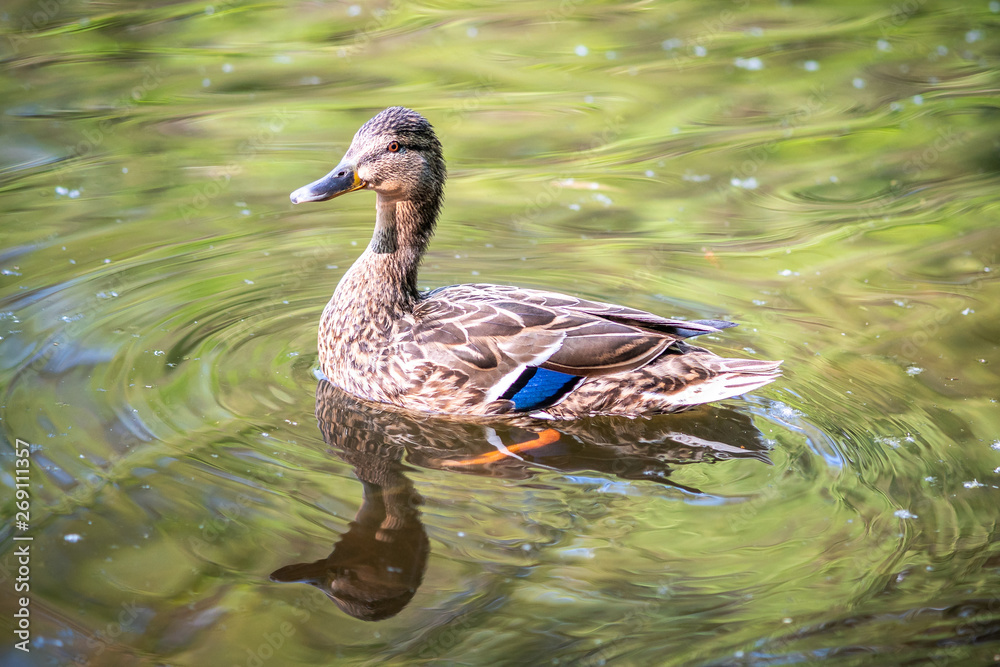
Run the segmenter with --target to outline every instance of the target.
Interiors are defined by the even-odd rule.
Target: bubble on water
[[[914,376],[924,372],[925,369],[914,365],[907,368],[905,372],[909,375]]]
[[[707,49],[700,45],[696,45],[693,49],[693,54],[697,57],[705,57],[707,54]]]
[[[588,55],[589,49],[584,45],[577,45],[574,50],[574,53],[578,56],[582,57]]]
[[[69,533],[63,536],[64,541],[71,543],[75,543],[79,542],[82,538],[82,536],[76,533]]]
[[[808,60],[803,63],[803,67],[806,71],[813,72],[820,70],[820,64],[815,60]]]
[[[973,43],[980,40],[982,37],[982,30],[975,29],[967,32],[965,36],[966,43]]]
[[[968,489],[978,488],[986,486],[986,485],[980,482],[976,479],[969,481],[963,482],[963,486]]]
[[[352,4],[347,8],[347,12],[348,16],[354,17],[360,15],[362,10],[361,6],[356,4]]]
[[[738,68],[745,69],[749,71],[758,71],[763,69],[764,65],[762,61],[759,57],[753,57],[745,59],[741,57],[737,57],[734,62],[735,66]]]
[[[802,413],[795,409],[783,403],[777,403],[771,410],[772,414],[777,418],[783,421],[793,421],[801,417]]]
[[[865,80],[859,77],[855,77],[852,81],[852,85],[857,89],[861,89],[865,88],[866,84]]]
[[[883,39],[879,39],[876,43],[876,46],[879,51],[887,52],[892,50],[892,46],[888,41]]]
[[[760,185],[755,177],[752,176],[745,179],[740,179],[737,177],[733,177],[730,182],[735,187],[752,190],[757,188]]]
[[[224,63],[222,66],[222,71],[225,73],[231,73],[233,70],[233,65],[229,63]]]
[[[915,105],[920,106],[924,103],[924,99],[922,95],[917,94],[913,96],[912,100]]]
[[[683,46],[683,40],[676,38],[671,38],[663,41],[661,45],[664,50],[672,50]]]
[[[906,509],[899,509],[894,512],[895,516],[902,519],[915,519],[919,517],[913,513]]]

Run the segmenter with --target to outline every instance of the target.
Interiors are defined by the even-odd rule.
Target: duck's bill
[[[337,166],[328,174],[322,178],[298,189],[290,195],[290,199],[293,204],[308,202],[324,201],[366,187],[367,183],[359,178],[353,165],[345,162]]]

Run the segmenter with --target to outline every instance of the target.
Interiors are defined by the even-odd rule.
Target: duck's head
[[[322,178],[298,189],[290,195],[292,203],[323,201],[360,189],[374,189],[383,201],[409,201],[421,203],[433,203],[435,210],[442,193],[446,172],[441,145],[430,123],[419,113],[403,107],[390,107],[373,117],[359,129],[344,157],[332,171]]]

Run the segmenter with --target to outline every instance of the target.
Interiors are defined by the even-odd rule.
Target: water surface
[[[3,7],[0,142],[0,419],[3,447],[2,628],[14,625],[14,439],[31,444],[31,654],[18,652],[5,629],[3,664],[181,665],[438,664],[988,664],[1000,657],[998,330],[999,4],[995,2],[807,3],[242,3],[15,3]],[[416,418],[359,404],[316,379],[315,325],[333,287],[370,238],[374,199],[370,192],[292,209],[287,193],[327,172],[365,119],[394,103],[425,113],[441,135],[450,172],[444,215],[420,276],[422,287],[490,281],[553,289],[678,317],[730,319],[742,325],[704,343],[720,354],[785,360],[785,377],[754,396],[655,419],[485,425]],[[315,586],[336,586],[336,602]]]

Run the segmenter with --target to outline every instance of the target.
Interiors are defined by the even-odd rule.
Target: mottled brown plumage
[[[450,286],[422,295],[416,289],[417,268],[436,224],[446,173],[440,143],[427,119],[408,109],[394,106],[376,115],[358,131],[342,162],[325,177],[292,193],[292,203],[326,200],[357,189],[376,190],[376,225],[371,244],[343,277],[322,316],[318,335],[321,369],[332,382],[358,397],[422,411],[471,415],[532,415],[564,419],[596,414],[635,415],[672,412],[694,405],[742,394],[773,381],[781,362],[723,358],[686,342],[686,338],[733,325],[724,322],[671,320],[643,311],[544,291],[484,284]]]

